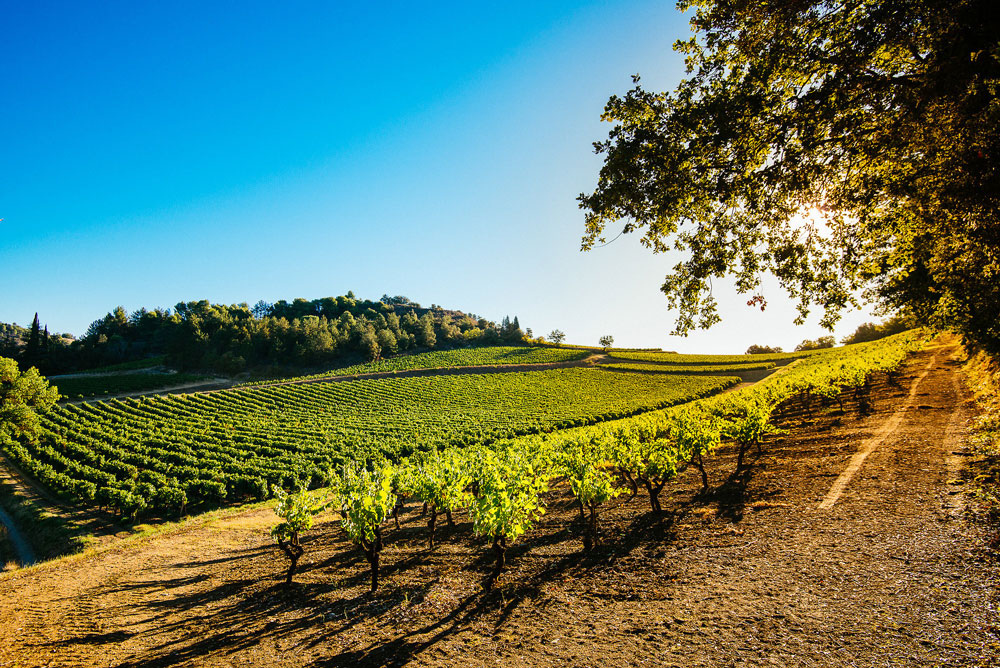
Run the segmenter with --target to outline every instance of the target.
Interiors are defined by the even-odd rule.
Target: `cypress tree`
[[[40,330],[38,314],[36,312],[32,323],[24,355],[24,360],[26,364],[34,364],[39,355],[40,343]]]

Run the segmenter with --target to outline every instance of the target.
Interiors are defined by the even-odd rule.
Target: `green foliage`
[[[848,344],[861,343],[876,340],[902,332],[913,327],[912,318],[901,315],[897,315],[879,324],[869,322],[859,325],[855,332],[843,339],[841,343]]]
[[[703,412],[687,409],[682,409],[675,414],[671,424],[670,435],[682,459],[696,466],[701,473],[703,484],[703,490],[707,490],[709,486],[707,473],[704,467],[704,458],[712,454],[720,443],[722,430],[725,425],[718,416]]]
[[[54,345],[46,345],[44,336],[36,336],[44,349],[38,358],[46,362],[46,373],[58,373],[111,365],[121,370],[154,355],[170,366],[187,370],[212,370],[233,375],[248,367],[310,367],[353,362],[359,359],[375,360],[420,346],[427,348],[448,347],[466,342],[465,333],[476,329],[479,341],[500,338],[496,323],[457,311],[425,309],[409,301],[368,301],[348,295],[311,300],[299,299],[268,304],[213,304],[205,300],[178,303],[173,309],[143,309],[130,313],[120,306],[93,323],[79,342],[54,339]],[[30,334],[28,330],[0,325],[0,356],[11,350],[20,355]]]
[[[665,431],[647,422],[641,422],[625,426],[615,432],[609,454],[613,463],[629,483],[634,497],[640,483],[645,487],[649,496],[651,510],[655,513],[662,512],[659,495],[666,483],[675,477],[685,464],[681,453],[673,440],[664,437]]]
[[[363,545],[375,541],[375,532],[384,522],[396,501],[396,497],[392,490],[394,468],[387,464],[373,468],[368,468],[357,462],[343,465],[335,481],[336,502],[341,512],[341,525],[353,542]]]
[[[609,350],[613,346],[614,340],[613,336],[610,335],[606,335],[599,338],[599,345],[603,348],[604,352],[608,352]]]
[[[781,347],[773,347],[756,344],[752,344],[747,349],[745,354],[750,355],[783,353]]]
[[[815,340],[803,340],[795,349],[796,352],[807,351],[831,348],[835,346],[836,341],[832,335],[820,336]]]
[[[725,437],[735,440],[739,446],[737,462],[737,472],[743,468],[746,451],[752,445],[760,446],[764,439],[769,435],[787,433],[771,423],[771,416],[776,406],[766,402],[756,395],[739,400],[733,401],[729,410],[725,416],[724,433]]]
[[[554,456],[555,471],[566,478],[582,509],[586,508],[589,512],[583,537],[585,550],[590,550],[599,543],[598,518],[598,510],[601,505],[622,493],[608,469],[608,461],[611,450],[610,443],[604,439],[585,439],[581,438],[567,443]]]
[[[491,590],[504,569],[506,549],[532,527],[534,523],[545,511],[541,496],[548,488],[548,480],[553,474],[551,465],[543,450],[526,447],[493,450],[479,449],[473,468],[477,493],[470,507],[475,534],[491,539],[496,558],[495,568],[484,583],[486,589]]]
[[[397,485],[428,505],[431,515],[428,523],[430,531],[429,538],[430,547],[434,547],[434,532],[438,511],[446,512],[450,518],[452,512],[467,505],[470,497],[465,490],[472,481],[469,456],[467,452],[454,448],[450,448],[442,452],[435,450],[404,467],[407,471],[406,475]]]
[[[553,329],[548,336],[549,341],[555,344],[560,344],[564,342],[566,337],[565,333],[558,329]]]
[[[393,491],[394,467],[387,464],[369,468],[358,462],[352,462],[342,466],[335,480],[336,503],[339,507],[342,527],[349,537],[363,552],[370,565],[371,575],[371,592],[377,591],[379,584],[380,555],[383,545],[381,527],[397,503],[397,497]]]
[[[523,448],[508,448],[495,451],[478,449],[473,471],[478,492],[470,506],[475,534],[495,540],[502,539],[508,546],[522,536],[545,511],[540,495],[548,489],[548,480],[553,474],[548,459],[542,454]]]
[[[49,386],[48,382],[33,367],[21,372],[13,359],[0,357],[0,442],[10,439],[21,438],[33,439],[39,427],[38,413],[46,411],[54,405],[59,397],[57,389]]]
[[[124,373],[120,374],[104,374],[92,376],[54,378],[51,383],[64,395],[70,398],[83,398],[114,394],[149,391],[206,380],[211,377],[203,375],[179,373],[174,374],[160,373]]]
[[[593,369],[568,369],[553,371],[372,380],[243,389],[213,393],[127,399],[57,407],[41,416],[38,440],[26,440],[8,452],[15,462],[54,490],[81,501],[112,506],[124,497],[117,494],[101,503],[94,497],[98,489],[113,488],[134,494],[143,474],[155,486],[183,489],[189,504],[213,505],[222,502],[265,497],[271,484],[291,489],[304,483],[312,487],[327,484],[326,471],[342,461],[384,455],[394,458],[450,446],[464,446],[628,416],[711,393],[733,384],[733,379],[710,377],[661,378],[634,374],[612,374]],[[155,490],[147,505],[157,507]]]
[[[154,504],[157,509],[163,512],[176,513],[177,516],[183,515],[187,502],[187,496],[184,490],[178,487],[170,486],[165,486],[155,490]]]
[[[311,528],[317,515],[329,506],[329,502],[323,495],[301,489],[294,493],[286,492],[278,486],[273,486],[273,494],[277,502],[274,513],[283,521],[272,528],[270,534],[276,540],[290,540],[294,534],[298,534]]]
[[[331,377],[424,369],[478,366],[500,366],[530,364],[541,364],[573,361],[585,358],[588,352],[579,350],[562,350],[550,348],[537,348],[505,346],[490,346],[477,348],[427,352],[380,360],[375,362],[334,369],[321,373],[293,377],[297,380],[307,380]],[[281,381],[267,380],[244,383],[239,386],[253,386],[276,383]]]
[[[655,363],[635,364],[615,363],[599,364],[600,368],[623,371],[631,371],[647,373],[682,374],[714,374],[718,375],[735,374],[748,371],[770,369],[776,365],[772,362],[752,362],[744,364],[729,364],[710,366],[706,366],[682,364],[669,364]]]
[[[329,502],[320,495],[311,493],[304,489],[294,493],[287,493],[278,486],[274,486],[273,493],[278,502],[275,508],[276,515],[284,521],[272,527],[270,534],[292,562],[286,575],[286,584],[291,584],[298,562],[304,551],[300,541],[300,534],[312,527],[316,515],[328,507]]]
[[[650,351],[639,352],[635,351],[612,351],[611,356],[618,359],[661,363],[668,364],[706,366],[752,364],[785,361],[804,357],[809,352],[780,353],[782,352],[750,355],[697,355]]]
[[[674,46],[687,57],[688,76],[670,93],[647,91],[640,85],[609,100],[602,118],[614,124],[607,141],[595,145],[605,161],[594,192],[579,197],[587,213],[584,249],[619,231],[643,231],[642,243],[654,252],[681,250],[683,258],[661,285],[670,305],[680,309],[675,332],[710,326],[720,319],[711,291],[713,278],[733,274],[739,293],[758,292],[763,274],[772,273],[798,304],[800,321],[813,308],[823,308],[822,325],[831,327],[860,291],[889,310],[904,307],[922,323],[957,330],[990,350],[1000,349],[1000,172],[995,167],[1000,150],[998,85],[1000,78],[1000,30],[993,0],[862,0],[850,3],[681,0],[678,8],[689,13],[695,36]]]

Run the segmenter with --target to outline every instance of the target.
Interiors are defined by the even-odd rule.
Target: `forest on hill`
[[[351,361],[369,361],[405,352],[522,341],[525,335],[516,317],[498,322],[434,305],[427,309],[403,296],[384,296],[377,301],[356,298],[352,291],[343,296],[287,302],[225,305],[202,300],[178,303],[173,309],[140,309],[130,313],[120,306],[92,323],[82,337],[51,335],[40,325],[37,313],[30,329],[6,324],[0,330],[0,356],[17,359],[23,368],[34,366],[47,375],[119,365],[160,356],[166,365],[180,369],[235,374],[249,368],[275,366],[311,367]]]

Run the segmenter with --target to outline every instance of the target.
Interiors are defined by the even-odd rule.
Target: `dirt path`
[[[367,594],[363,559],[330,524],[321,524],[308,538],[304,569],[290,591],[277,583],[285,564],[266,535],[274,515],[263,510],[71,563],[49,565],[0,577],[0,666],[171,666],[175,665],[420,666],[971,666],[998,666],[997,567],[979,547],[979,538],[958,512],[952,481],[963,457],[962,432],[971,412],[947,347],[920,354],[909,366],[899,388],[877,384],[875,414],[860,418],[849,400],[845,414],[829,411],[810,417],[787,410],[781,420],[794,434],[767,446],[747,476],[721,484],[734,465],[731,448],[713,460],[710,472],[716,491],[709,499],[697,497],[697,475],[686,474],[664,493],[665,517],[652,518],[645,498],[615,500],[601,516],[605,545],[589,556],[581,554],[574,510],[564,489],[557,489],[544,520],[510,556],[510,569],[497,593],[483,597],[478,584],[490,567],[483,544],[470,538],[465,516],[432,553],[424,547],[426,528],[411,505],[401,530],[388,529],[383,590],[374,597]],[[830,508],[817,507],[863,445],[878,438],[891,420],[896,427],[867,454]]]
[[[105,395],[85,398],[59,401],[60,405],[75,405],[86,403],[133,397],[162,395],[198,391],[216,391],[230,388],[231,380],[224,378],[211,379],[191,382],[150,390],[139,391]]]

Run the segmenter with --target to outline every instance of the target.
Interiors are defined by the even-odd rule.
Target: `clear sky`
[[[202,2],[5,3],[0,56],[0,262],[5,280],[0,296],[0,321],[28,324],[36,310],[52,331],[77,333],[119,304],[131,310],[199,299],[231,303],[355,294],[375,300],[385,293],[473,312],[497,321],[509,314],[539,334],[560,327],[572,342],[595,344],[599,335],[613,334],[618,345],[712,352],[742,352],[751,342],[790,347],[825,333],[816,323],[795,328],[793,309],[772,288],[766,314],[752,309],[728,285],[716,285],[724,323],[685,339],[667,336],[674,321],[658,288],[676,257],[649,254],[632,235],[586,254],[579,251],[584,219],[575,196],[593,189],[601,162],[590,146],[610,129],[598,119],[609,95],[629,90],[634,72],[650,87],[672,88],[684,70],[671,44],[688,33],[687,20],[667,1],[458,3]],[[841,337],[872,316],[854,312],[835,331]]]

